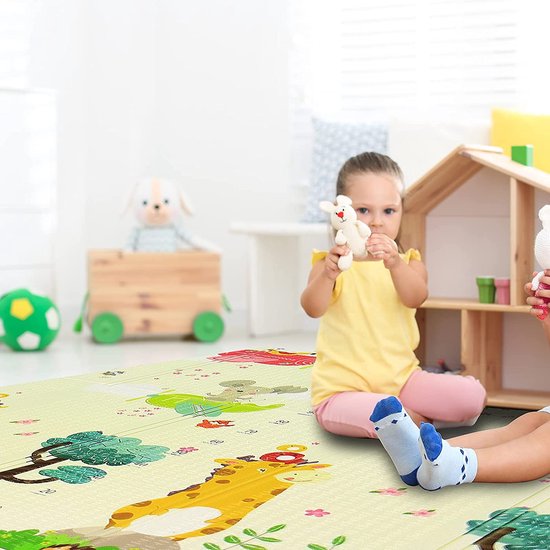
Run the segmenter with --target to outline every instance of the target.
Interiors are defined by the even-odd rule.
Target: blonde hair
[[[377,152],[365,152],[348,159],[341,168],[338,174],[336,185],[336,195],[342,194],[346,194],[346,187],[348,176],[359,173],[386,174],[391,175],[399,182],[398,191],[401,197],[403,196],[404,186],[404,176],[402,170],[396,162],[388,156]]]

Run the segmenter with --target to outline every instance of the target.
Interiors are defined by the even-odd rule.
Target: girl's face
[[[383,233],[393,240],[397,237],[402,216],[402,202],[398,189],[402,183],[392,175],[384,173],[356,173],[347,176],[345,193],[352,201],[352,205],[357,213],[358,219],[368,225],[373,233]]]

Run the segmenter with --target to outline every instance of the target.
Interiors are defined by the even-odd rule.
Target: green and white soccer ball
[[[51,299],[33,293],[25,289],[17,289],[0,297],[0,341],[16,351],[33,351],[44,350],[56,337],[60,328],[60,315],[58,309]]]

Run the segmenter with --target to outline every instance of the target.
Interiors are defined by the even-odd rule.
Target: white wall
[[[57,248],[57,301],[61,307],[72,311],[78,306],[86,288],[85,251],[89,248],[114,248],[123,246],[133,220],[121,216],[135,179],[149,174],[181,181],[195,206],[196,217],[188,223],[196,233],[223,246],[223,288],[236,310],[245,308],[245,274],[244,237],[228,233],[230,220],[294,220],[299,216],[295,202],[290,202],[288,119],[288,32],[286,3],[279,0],[241,0],[237,3],[218,0],[195,2],[140,0],[45,0],[34,31],[31,58],[31,86],[52,88],[58,91],[58,141],[59,209]]]
[[[182,2],[176,0],[163,3],[159,18],[159,59],[163,60],[158,72],[159,124],[160,133],[159,168],[162,174],[185,183],[197,211],[196,219],[189,223],[196,232],[222,245],[225,252],[223,259],[223,289],[236,309],[245,308],[246,268],[246,237],[229,234],[229,222],[238,220],[273,221],[299,219],[296,203],[289,198],[295,191],[291,188],[289,167],[288,20],[285,1],[265,0]]]
[[[54,252],[57,178],[55,157],[57,136],[56,123],[55,94],[48,91],[33,91],[0,87],[0,236],[0,294],[22,287],[39,288],[44,292],[51,295],[54,289]]]

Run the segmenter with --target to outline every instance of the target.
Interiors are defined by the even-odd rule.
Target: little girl
[[[376,406],[372,417],[376,424],[378,436],[396,465],[405,460],[419,465],[417,476],[420,485],[426,490],[436,490],[446,486],[474,482],[518,482],[534,480],[550,474],[550,406],[522,415],[505,427],[467,434],[444,441],[432,424],[423,423],[419,429],[404,412],[402,404],[393,396],[379,402]],[[543,303],[542,297],[550,298],[550,290],[539,289],[536,294],[531,289],[531,283],[526,283],[525,288],[532,315],[538,315],[541,311],[536,307]],[[550,343],[550,315],[542,322],[547,338]],[[542,282],[550,285],[550,270],[545,270]]]
[[[434,421],[439,425],[473,425],[484,408],[486,392],[475,378],[429,373],[421,370],[414,352],[420,341],[414,312],[427,298],[427,273],[418,251],[412,248],[400,254],[397,241],[402,215],[403,174],[398,166],[390,157],[369,151],[351,158],[342,167],[337,178],[336,195],[345,194],[351,199],[359,220],[367,224],[372,232],[366,247],[368,255],[364,261],[354,261],[350,270],[341,272],[338,267],[338,258],[348,253],[346,245],[334,245],[329,252],[315,252],[307,286],[301,297],[302,308],[312,317],[322,317],[317,338],[317,356],[312,375],[312,400],[317,420],[324,429],[333,433],[355,437],[376,437],[376,429],[370,417],[377,402],[387,396],[398,396],[415,422]],[[407,457],[397,465],[399,472],[407,483],[416,484],[416,464],[410,464]]]

